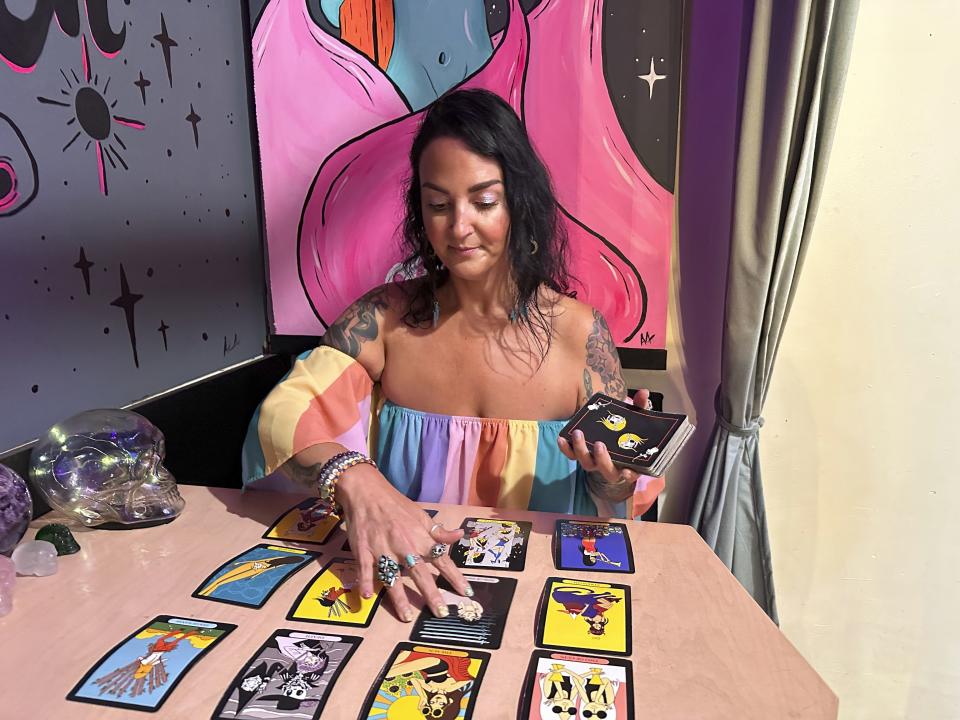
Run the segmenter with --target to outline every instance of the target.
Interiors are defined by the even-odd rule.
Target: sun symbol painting
[[[88,151],[93,148],[96,160],[99,185],[103,195],[108,195],[106,162],[114,169],[118,169],[118,163],[125,170],[129,169],[119,150],[126,150],[126,146],[118,133],[118,126],[142,131],[146,126],[144,122],[115,114],[114,109],[118,101],[109,102],[110,77],[106,78],[101,88],[99,75],[93,73],[85,35],[81,37],[81,53],[82,77],[78,77],[77,72],[71,68],[69,76],[62,68],[60,71],[66,85],[59,90],[64,99],[54,99],[40,96],[36,97],[40,103],[65,108],[72,112],[65,124],[74,132],[61,150],[65,152],[78,141],[87,140],[83,150]]]

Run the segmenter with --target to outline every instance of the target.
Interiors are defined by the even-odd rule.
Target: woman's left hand
[[[623,485],[635,482],[639,476],[636,472],[627,468],[620,468],[615,465],[604,443],[598,441],[593,443],[592,450],[587,447],[583,433],[579,430],[575,430],[571,433],[573,441],[572,445],[563,438],[558,438],[558,444],[561,451],[568,458],[576,461],[588,472],[598,473],[608,485]]]
[[[600,442],[593,443],[592,451],[587,447],[583,433],[579,430],[574,430],[571,434],[573,441],[572,445],[563,437],[558,438],[558,444],[561,451],[568,458],[576,461],[588,472],[598,473],[608,485],[616,485],[623,486],[636,482],[640,474],[632,470],[615,466],[604,443]],[[643,409],[652,409],[650,402],[650,392],[646,389],[638,389],[631,400],[626,400]]]

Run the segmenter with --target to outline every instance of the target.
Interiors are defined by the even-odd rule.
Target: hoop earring
[[[530,253],[531,256],[536,254],[538,252],[539,246],[536,240],[532,240],[530,241],[533,247]]]

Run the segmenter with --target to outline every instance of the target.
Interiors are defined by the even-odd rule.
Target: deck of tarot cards
[[[646,475],[657,476],[663,475],[695,429],[685,415],[643,409],[597,392],[571,419],[559,434],[572,444],[571,433],[575,430],[582,430],[587,447],[591,447],[596,442],[604,443],[614,463],[619,466],[630,468]]]

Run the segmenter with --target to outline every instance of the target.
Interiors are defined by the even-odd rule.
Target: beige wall
[[[761,449],[780,614],[784,632],[839,695],[843,720],[902,718],[929,720],[960,718],[960,485],[958,481],[960,390],[960,340],[956,318],[960,300],[960,1],[861,0],[858,24],[838,129],[814,236],[765,407]]]

